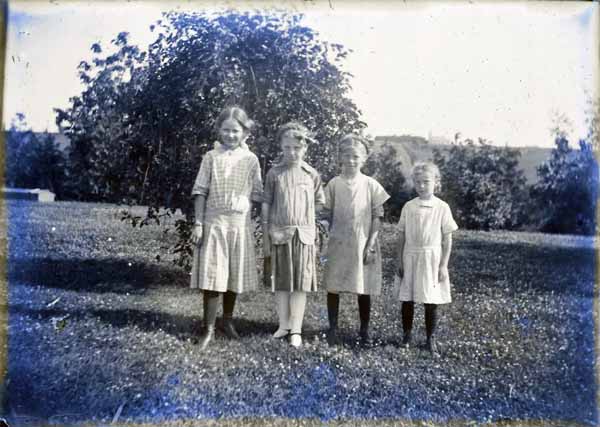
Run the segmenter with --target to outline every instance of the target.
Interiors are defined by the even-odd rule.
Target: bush
[[[522,225],[525,220],[525,199],[526,195],[524,174],[518,167],[519,150],[506,147],[494,147],[481,139],[476,143],[468,139],[464,141],[456,141],[449,150],[443,153],[439,150],[434,150],[434,162],[439,166],[442,177],[442,189],[439,197],[448,202],[452,209],[457,223],[462,227],[469,229],[491,230],[498,229],[515,229]]]
[[[585,234],[591,234],[595,233],[597,200],[598,194],[598,165],[594,155],[593,145],[583,140],[579,141],[580,149],[576,151],[569,146],[569,142],[564,134],[560,133],[555,138],[555,147],[549,160],[538,167],[539,182],[532,189],[531,194],[541,208],[537,210],[538,214],[539,227],[542,231],[558,233]]]
[[[37,136],[28,126],[24,115],[18,113],[6,135],[5,143],[6,149],[6,168],[5,183],[7,187],[22,188],[36,188],[47,189],[55,193],[58,198],[62,198],[65,181],[65,156],[58,146],[53,136],[47,133]]]
[[[385,189],[390,194],[390,198],[385,206],[385,216],[388,221],[398,221],[402,207],[410,198],[412,193],[411,189],[407,187],[407,182],[401,170],[402,163],[396,160],[397,156],[396,150],[390,143],[384,143],[380,149],[369,157],[364,168],[365,173],[376,179]]]

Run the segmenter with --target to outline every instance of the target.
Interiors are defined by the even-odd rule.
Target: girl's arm
[[[261,218],[261,222],[263,237],[263,255],[266,257],[270,256],[270,250],[271,246],[269,232],[268,221],[270,208],[270,204],[263,202],[262,205]]]
[[[364,253],[363,259],[365,264],[368,264],[374,261],[376,256],[376,244],[377,240],[381,227],[381,220],[379,216],[374,216],[372,220],[369,238],[368,238]]]
[[[397,255],[398,263],[398,275],[403,278],[403,271],[404,273],[403,264],[403,254],[405,243],[405,233],[402,231],[399,232],[398,247],[398,251]]]
[[[452,245],[452,233],[449,232],[442,235],[442,251],[440,261],[439,271],[439,275],[438,279],[441,283],[448,279],[448,266]]]
[[[194,202],[195,220],[191,238],[192,238],[192,242],[196,245],[200,245],[202,243],[203,231],[203,227],[205,207],[206,197],[203,195],[195,195]]]

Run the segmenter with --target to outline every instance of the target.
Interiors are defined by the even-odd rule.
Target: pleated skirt
[[[309,292],[317,290],[316,257],[316,250],[315,245],[307,245],[302,243],[297,231],[291,240],[284,244],[274,245],[271,246],[271,270],[270,283],[272,291],[289,291],[287,292],[300,291]]]

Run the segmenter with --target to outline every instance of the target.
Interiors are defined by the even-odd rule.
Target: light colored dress
[[[383,205],[390,197],[383,187],[374,179],[360,173],[350,184],[339,176],[332,179],[328,184],[325,191],[326,199],[324,214],[331,219],[325,271],[325,279],[327,291],[335,293],[344,292],[349,292],[358,294],[377,295],[381,293],[382,269],[382,260],[379,239],[376,243],[375,262],[364,264],[364,252],[369,238],[373,217],[383,217]]]
[[[264,202],[270,205],[269,212],[269,233],[271,240],[271,263],[272,269],[270,283],[272,291],[317,291],[316,260],[316,251],[315,244],[316,234],[315,207],[324,203],[324,197],[320,175],[316,170],[303,161],[298,167],[290,167],[284,164],[275,165],[269,171],[265,179]]]
[[[191,287],[221,292],[230,291],[238,293],[256,289],[258,282],[253,232],[250,217],[251,201],[262,202],[262,182],[259,162],[256,156],[247,149],[241,147],[231,150],[218,146],[204,155],[191,195],[204,195],[206,199],[202,245],[194,250],[191,281]]]
[[[452,216],[451,210],[447,203],[434,196],[429,200],[413,199],[404,205],[398,225],[399,231],[405,232],[405,244],[403,254],[404,275],[397,289],[398,300],[430,304],[443,304],[451,302],[450,281],[439,282],[438,277],[442,248],[442,234],[454,232],[458,227]]]

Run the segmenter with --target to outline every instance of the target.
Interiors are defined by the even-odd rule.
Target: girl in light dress
[[[423,303],[425,307],[425,325],[427,340],[426,347],[434,356],[438,353],[435,337],[438,305],[451,303],[451,296],[448,266],[452,245],[452,233],[458,229],[448,204],[435,196],[433,192],[440,191],[440,172],[436,165],[430,162],[419,162],[413,166],[412,177],[418,196],[405,204],[402,210],[398,226],[399,235],[398,252],[398,275],[401,280],[397,280],[398,286],[397,291],[399,299],[402,303],[401,313],[404,333],[402,343],[404,347],[410,346],[415,303]]]
[[[282,154],[281,162],[271,167],[265,179],[265,188],[262,209],[264,245],[263,250],[266,257],[271,257],[271,274],[267,281],[275,295],[279,326],[273,335],[276,338],[289,337],[291,346],[298,347],[302,344],[301,336],[307,293],[317,291],[316,262],[316,227],[315,216],[325,201],[319,173],[303,160],[307,149],[307,143],[313,141],[311,134],[305,126],[296,122],[291,122],[282,126],[277,133],[277,140],[281,146]]]
[[[223,330],[228,337],[235,339],[240,338],[233,324],[233,313],[237,294],[256,289],[258,284],[253,232],[250,220],[251,202],[261,203],[262,199],[262,186],[261,173],[258,159],[248,148],[245,142],[254,124],[242,108],[230,107],[223,110],[215,122],[219,140],[214,149],[204,155],[192,190],[195,210],[195,221],[192,233],[192,241],[195,245],[192,268],[191,287],[203,289],[205,330],[199,341],[201,351],[205,350],[214,337],[219,296],[223,296]]]
[[[330,223],[325,280],[327,292],[327,305],[329,324],[327,338],[329,345],[335,345],[338,341],[337,333],[340,293],[351,293],[357,295],[360,323],[359,337],[363,344],[370,344],[369,331],[371,296],[380,294],[382,278],[382,257],[378,238],[383,210],[383,205],[390,197],[382,186],[374,179],[361,173],[360,169],[365,163],[368,153],[368,142],[361,136],[350,134],[342,138],[339,144],[339,156],[342,169],[341,174],[330,181],[325,189],[326,199],[323,215]]]

